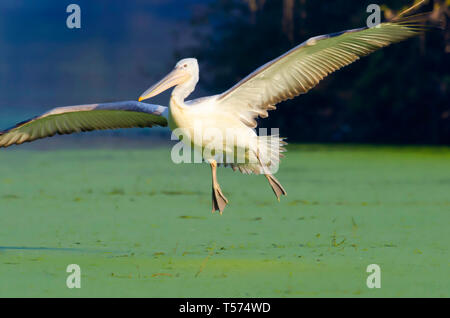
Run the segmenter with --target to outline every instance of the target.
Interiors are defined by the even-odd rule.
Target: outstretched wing
[[[375,27],[349,30],[337,33],[313,37],[274,60],[264,65],[238,83],[233,87],[219,96],[217,101],[219,107],[224,107],[238,115],[243,122],[252,128],[256,126],[255,118],[268,116],[267,111],[274,109],[277,103],[294,97],[307,92],[319,83],[324,77],[341,68],[378,49],[414,36],[422,32],[424,28],[424,16],[413,16],[394,22],[382,23]]]
[[[111,129],[124,128],[162,126],[167,126],[167,107],[134,101],[118,102],[72,106],[55,108],[44,114],[18,124],[13,128],[0,132],[0,147],[7,147],[13,144],[20,144],[42,138],[54,136],[56,134],[69,134],[87,131]]]

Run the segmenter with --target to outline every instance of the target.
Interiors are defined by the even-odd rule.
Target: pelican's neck
[[[175,100],[178,105],[185,106],[184,101],[194,90],[198,81],[198,75],[192,77],[187,81],[183,83],[176,86],[173,91],[171,95],[171,97]]]

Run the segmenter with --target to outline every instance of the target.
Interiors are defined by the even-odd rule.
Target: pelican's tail
[[[273,135],[269,136],[257,136],[255,147],[246,152],[247,156],[245,162],[241,163],[236,162],[234,163],[224,163],[224,166],[230,166],[234,171],[238,170],[242,173],[247,174],[274,174],[278,171],[280,160],[283,156],[282,152],[287,150],[283,147],[288,144],[283,140],[286,138],[281,138],[277,135]]]
[[[280,160],[283,156],[283,154],[281,154],[287,150],[283,147],[288,144],[283,140],[286,138],[281,138],[277,135],[273,135],[269,136],[258,136],[258,152],[257,156],[261,167],[259,174],[274,174],[278,171]]]

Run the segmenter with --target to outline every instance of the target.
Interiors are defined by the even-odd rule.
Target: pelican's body
[[[218,97],[214,96],[213,97],[203,98],[185,103],[171,97],[168,118],[169,128],[173,131],[177,131],[185,137],[184,142],[190,144],[192,148],[201,150],[204,160],[208,162],[220,156],[216,151],[214,156],[204,151],[207,146],[213,149],[217,150],[221,149],[224,157],[234,155],[243,151],[247,156],[241,160],[251,161],[250,157],[252,152],[247,151],[250,150],[257,152],[257,134],[253,129],[249,129],[246,125],[235,116],[216,106],[215,102]],[[206,132],[215,132],[219,133],[224,138],[213,138]],[[228,140],[236,140],[233,144],[225,142]]]
[[[210,164],[212,173],[212,192],[213,212],[219,210],[221,214],[228,202],[223,194],[217,180],[216,167],[220,164],[229,165],[235,170],[245,173],[264,174],[278,199],[287,193],[273,174],[277,169],[284,142],[278,135],[268,136],[257,135],[254,129],[257,125],[256,119],[268,117],[268,110],[273,110],[278,103],[307,92],[329,74],[380,48],[419,34],[423,29],[425,15],[399,19],[395,22],[383,23],[375,27],[356,29],[312,38],[308,40],[258,69],[224,93],[212,96],[189,101],[184,101],[193,91],[199,79],[199,70],[197,60],[193,58],[184,59],[178,62],[169,74],[142,94],[138,102],[134,101],[87,105],[57,108],[0,133],[0,148],[55,135],[91,130],[136,127],[168,126],[186,144],[201,152],[203,159]],[[140,102],[156,95],[174,86],[168,107],[148,104]]]

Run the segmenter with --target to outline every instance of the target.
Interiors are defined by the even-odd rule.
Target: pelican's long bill
[[[165,77],[157,83],[148,89],[139,97],[138,102],[145,100],[155,96],[172,87],[185,82],[190,78],[190,74],[182,68],[176,68]]]

